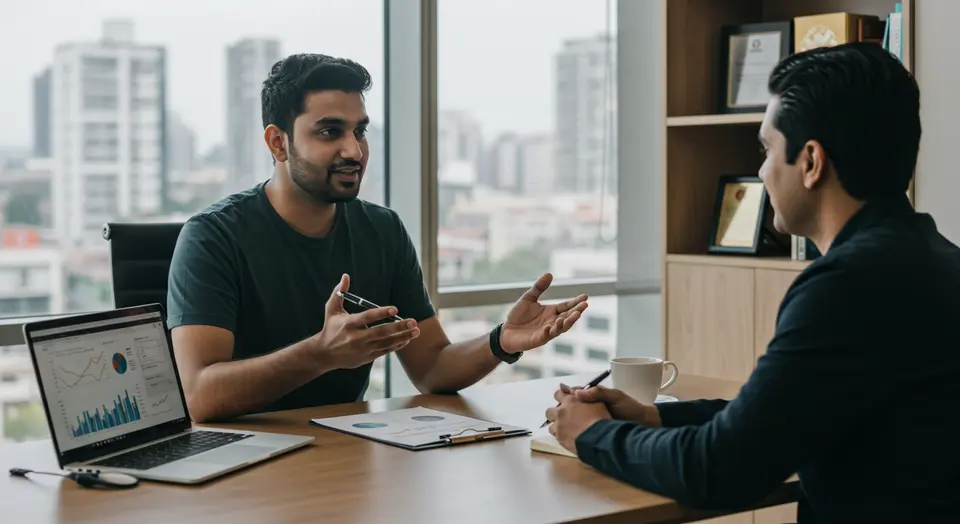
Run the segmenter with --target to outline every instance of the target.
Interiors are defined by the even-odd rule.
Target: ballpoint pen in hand
[[[611,371],[608,369],[590,381],[584,388],[585,389],[595,387],[601,383],[605,379],[608,377]],[[547,420],[539,427],[542,428],[549,424],[549,420]]]
[[[337,295],[349,302],[365,309],[370,310],[382,307],[354,294],[346,292],[337,291]],[[395,315],[391,318],[396,321],[403,321],[404,319],[398,315]]]

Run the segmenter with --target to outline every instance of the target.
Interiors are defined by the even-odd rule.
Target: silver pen
[[[355,305],[368,310],[380,308],[380,306],[368,300],[348,292],[337,291],[337,295],[343,299]],[[398,315],[394,315],[392,318],[396,321],[403,321],[404,319]]]

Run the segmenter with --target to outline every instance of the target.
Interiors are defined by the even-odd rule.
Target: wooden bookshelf
[[[796,16],[842,12],[884,17],[895,9],[896,0],[660,0],[660,16],[665,28],[664,92],[665,121],[664,173],[662,182],[663,325],[665,358],[676,362],[682,372],[735,380],[746,380],[773,335],[778,307],[788,287],[809,263],[784,257],[719,256],[707,253],[719,176],[731,174],[756,174],[762,162],[757,137],[763,113],[718,114],[721,74],[721,29],[723,25],[792,20]],[[707,521],[716,524],[758,524],[794,522],[797,514],[794,504]],[[913,71],[914,0],[902,0],[903,64]]]
[[[667,117],[667,127],[704,126],[718,126],[760,124],[763,118],[763,114],[757,113],[748,113],[744,114],[722,114],[700,115]]]
[[[740,267],[754,269],[770,269],[792,271],[798,272],[805,268],[810,262],[793,260],[788,257],[766,257],[754,258],[735,256],[711,255],[668,254],[666,258],[667,262],[673,264],[683,264],[699,266],[709,266]]]

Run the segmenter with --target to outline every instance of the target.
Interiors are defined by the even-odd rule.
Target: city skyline
[[[259,4],[237,2],[225,13],[220,4],[204,0],[189,2],[190,10],[178,10],[174,4],[187,2],[155,3],[133,6],[118,0],[95,0],[81,6],[57,0],[39,0],[3,8],[10,15],[0,22],[0,41],[24,52],[0,54],[0,64],[10,81],[0,86],[0,99],[11,124],[0,130],[0,148],[30,148],[33,134],[32,99],[33,78],[50,65],[56,45],[72,42],[98,40],[105,19],[128,18],[134,22],[134,38],[136,42],[163,45],[168,52],[168,109],[178,114],[196,135],[199,156],[226,142],[226,48],[245,38],[274,38],[280,41],[282,57],[295,52],[323,52],[355,59],[370,70],[374,85],[367,97],[367,107],[373,121],[382,123],[384,99],[382,4],[381,0],[356,0],[347,7],[336,1],[316,2],[289,0],[278,8],[286,13],[305,8],[328,16],[317,17],[286,17],[276,20],[263,16]],[[554,59],[565,40],[596,37],[606,29],[604,1],[528,0],[517,4],[501,0],[490,2],[440,2],[439,10],[440,109],[458,108],[477,116],[485,136],[491,139],[504,132],[537,133],[554,129],[553,104],[544,102],[545,97],[553,99]],[[518,36],[489,40],[489,25],[498,25],[498,34]],[[18,24],[11,21],[42,17],[47,24]],[[365,29],[358,36],[343,20],[354,20]],[[537,22],[538,38],[527,38],[527,28]],[[550,12],[551,24],[542,24],[542,12]],[[495,76],[476,62],[498,68]],[[63,16],[51,19],[46,15],[53,8]],[[490,55],[513,58],[490,62]],[[615,10],[611,10],[611,27],[615,27]],[[478,39],[487,42],[488,46],[476,46]]]
[[[120,0],[34,0],[5,6],[0,23],[0,64],[7,80],[0,87],[5,126],[0,129],[0,225],[4,232],[0,261],[0,316],[26,316],[109,309],[114,306],[109,246],[100,233],[104,221],[180,221],[235,191],[267,177],[273,164],[261,138],[258,86],[274,47],[243,46],[242,41],[276,41],[280,57],[299,52],[319,52],[354,59],[369,69],[374,87],[368,95],[370,161],[359,197],[378,204],[387,203],[385,150],[383,0],[281,0],[270,8],[244,0],[225,5],[214,0],[139,3]],[[530,282],[547,270],[559,281],[617,275],[615,29],[615,0],[439,0],[437,172],[437,200],[421,204],[437,209],[436,267],[439,286]],[[600,369],[616,351],[619,297],[596,298],[583,322],[557,343],[533,353],[520,365],[501,369],[484,379],[486,383],[553,376]],[[18,410],[16,428],[0,418],[0,440],[45,437],[46,426],[29,357],[23,347],[0,347],[0,367],[16,376],[0,390],[0,411]],[[444,308],[439,315],[454,340],[473,338],[491,330],[505,315],[505,306]],[[107,21],[130,21],[134,46],[116,45],[127,38],[101,39]],[[369,394],[375,398],[385,393],[384,358],[372,369]],[[49,104],[34,106],[34,93],[48,93]],[[393,394],[403,393],[410,384],[392,381]],[[42,158],[30,158],[35,143]],[[127,35],[122,22],[113,28]],[[36,79],[48,67],[52,74]]]

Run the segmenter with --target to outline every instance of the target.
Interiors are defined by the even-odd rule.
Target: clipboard
[[[416,407],[398,410],[314,419],[308,421],[310,425],[340,432],[413,451],[439,448],[481,442],[531,434],[530,430],[520,427],[502,424],[423,407]]]

